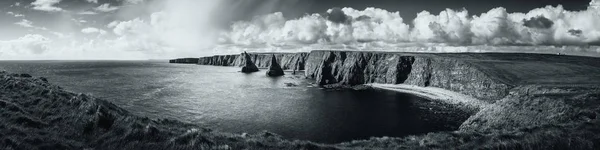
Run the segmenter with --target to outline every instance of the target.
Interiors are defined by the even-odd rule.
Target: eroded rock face
[[[284,71],[279,64],[276,59],[275,55],[272,55],[271,62],[271,64],[268,71],[266,72],[267,76],[275,77],[278,76],[282,76],[284,75]]]
[[[241,72],[246,73],[258,72],[259,71],[258,67],[254,64],[250,58],[250,54],[249,56],[245,51],[243,54],[245,58],[245,64],[242,68]]]

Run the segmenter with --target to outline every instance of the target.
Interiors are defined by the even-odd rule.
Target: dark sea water
[[[154,118],[168,118],[201,125],[221,131],[240,133],[256,133],[266,130],[281,135],[285,138],[307,140],[328,143],[333,143],[359,139],[367,139],[372,136],[380,137],[384,136],[399,137],[414,134],[422,134],[433,131],[454,130],[471,114],[452,106],[406,94],[373,89],[361,91],[347,90],[326,90],[311,86],[311,81],[300,76],[288,75],[276,78],[266,77],[264,71],[251,74],[240,73],[238,67],[225,67],[173,64],[155,61],[0,61],[0,69],[15,73],[27,73],[37,77],[46,77],[50,82],[61,86],[70,91],[90,94],[105,99],[138,115]],[[298,86],[287,86],[293,84]]]

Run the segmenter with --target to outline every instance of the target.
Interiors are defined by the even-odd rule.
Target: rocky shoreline
[[[359,140],[336,144],[320,144],[307,141],[288,141],[275,134],[267,132],[255,134],[235,134],[216,131],[197,125],[185,123],[176,120],[152,119],[133,115],[127,111],[107,101],[83,94],[77,94],[63,89],[42,78],[31,77],[30,75],[0,72],[0,134],[0,149],[205,149],[449,149],[600,149],[600,121],[597,117],[600,113],[600,68],[599,58],[532,54],[433,54],[321,51],[314,51],[310,53],[284,54],[275,55],[283,68],[298,67],[303,61],[306,77],[314,79],[319,83],[349,86],[367,83],[381,83],[391,88],[396,84],[430,88],[438,88],[476,98],[478,112],[462,124],[458,130],[446,132],[434,132],[423,135],[415,135],[404,137],[374,137],[368,140]],[[231,63],[231,57],[225,60],[226,65],[237,66],[237,58]],[[461,105],[470,101],[456,101],[449,99],[449,103]],[[224,59],[211,57],[199,59],[199,63],[214,59]],[[265,59],[269,62],[273,54],[267,54]],[[256,62],[261,62],[263,58],[255,56]],[[264,67],[264,63],[255,63],[260,67]],[[297,60],[303,57],[307,60]],[[207,63],[213,65],[220,63]]]

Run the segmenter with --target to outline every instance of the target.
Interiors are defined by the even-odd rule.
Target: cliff
[[[262,68],[268,68],[271,64],[271,57],[275,56],[281,67],[285,70],[303,70],[306,62],[306,58],[308,57],[309,53],[249,53],[251,59],[257,67]],[[198,63],[200,65],[230,66],[235,66],[240,67],[245,63],[245,58],[240,55],[214,55],[216,56],[200,57]]]
[[[437,87],[446,89],[468,95],[485,100],[493,100],[503,98],[513,86],[505,82],[499,80],[495,80],[487,74],[483,72],[475,65],[460,59],[431,55],[400,53],[364,52],[340,51],[313,51],[307,61],[305,76],[315,79],[317,83],[321,85],[332,84],[356,85],[370,83],[399,84],[406,84],[427,87]]]
[[[504,98],[509,94],[510,90],[521,85],[567,83],[590,83],[589,74],[600,73],[600,71],[583,69],[580,65],[597,67],[598,58],[573,56],[564,56],[545,54],[493,53],[411,53],[389,52],[349,51],[338,51],[316,50],[309,53],[278,53],[274,54],[284,70],[289,70],[293,69],[304,70],[306,78],[315,79],[316,84],[323,85],[331,84],[346,85],[357,85],[369,83],[398,84],[405,84],[426,87],[437,87],[467,95],[490,102]],[[243,58],[238,55],[221,55],[199,58],[199,65],[242,66]],[[269,67],[273,53],[253,53],[251,58],[259,68]],[[572,60],[581,60],[576,63]]]
[[[169,60],[169,63],[174,63],[189,64],[197,64],[199,62],[199,58],[178,58],[180,59],[175,59]]]

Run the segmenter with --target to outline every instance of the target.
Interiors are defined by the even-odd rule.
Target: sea
[[[356,90],[349,89],[343,90],[324,89],[314,85],[314,81],[303,76],[303,72],[287,72],[283,77],[266,77],[265,70],[248,74],[239,72],[240,68],[236,67],[210,66],[187,64],[171,64],[166,61],[149,60],[147,61],[0,61],[0,69],[13,73],[26,73],[36,77],[45,77],[52,83],[60,86],[67,90],[78,93],[84,93],[107,100],[137,115],[157,119],[172,119],[194,124],[220,131],[242,134],[254,134],[266,131],[274,133],[291,140],[309,140],[322,143],[337,143],[368,139],[372,137],[403,137],[437,131],[455,131],[472,113],[455,106],[419,97],[414,95],[376,89]]]

